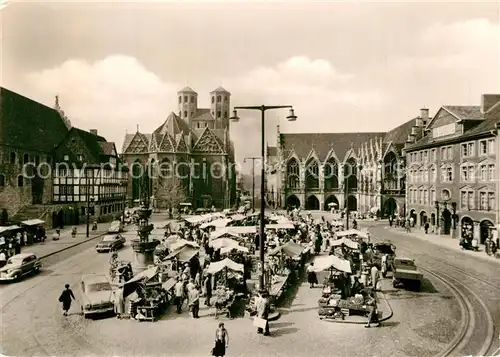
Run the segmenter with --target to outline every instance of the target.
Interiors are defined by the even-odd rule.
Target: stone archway
[[[357,199],[355,196],[351,195],[350,194],[347,198],[346,207],[347,207],[349,211],[357,211]]]
[[[441,215],[441,233],[444,234],[450,234],[450,231],[452,223],[452,217],[451,213],[448,209],[444,209]]]
[[[384,203],[383,210],[383,214],[387,216],[394,216],[397,212],[398,214],[398,207],[397,203],[395,199],[391,197],[389,197]]]
[[[428,220],[427,213],[425,211],[421,211],[419,214],[419,220],[420,218],[419,224],[420,226],[424,226],[425,224]]]
[[[287,208],[299,208],[301,204],[300,201],[297,196],[293,195],[290,195],[286,200],[286,204]]]
[[[466,238],[473,238],[474,226],[473,219],[467,216],[463,216],[461,220],[461,237]]]
[[[487,238],[490,234],[490,229],[495,226],[494,225],[490,220],[487,219],[480,222],[480,243],[483,244],[484,244]]]
[[[324,204],[324,210],[329,211],[331,208],[338,209],[340,208],[338,199],[337,199],[335,195],[331,195],[327,197]],[[332,204],[334,205],[329,205]]]
[[[415,210],[413,208],[410,212],[409,217],[412,218],[413,218],[413,224],[415,225],[417,221],[417,214]]]
[[[320,204],[318,198],[314,195],[312,195],[308,197],[305,204],[305,209],[308,210],[319,210],[320,208]]]

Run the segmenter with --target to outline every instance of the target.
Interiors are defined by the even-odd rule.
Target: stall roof
[[[222,229],[211,232],[211,237],[210,237],[212,240],[224,237],[231,238],[231,237],[238,238],[239,238],[239,235],[235,233],[234,233],[227,229]]]
[[[0,229],[0,234],[8,231],[20,229],[22,228],[16,225],[12,225],[10,226],[1,226]]]
[[[46,223],[45,222],[45,221],[38,219],[32,219],[30,220],[22,221],[21,224],[28,226],[38,225]]]
[[[138,282],[143,279],[149,280],[153,278],[158,272],[158,268],[157,266],[153,266],[137,274],[129,280],[121,285],[122,286],[131,283]]]
[[[217,262],[211,263],[207,269],[207,273],[212,274],[214,274],[226,268],[234,271],[243,272],[244,270],[243,265],[235,262],[228,258],[225,259]]]
[[[205,228],[213,226],[213,227],[218,228],[226,227],[227,224],[233,220],[226,218],[219,218],[221,219],[216,219],[210,222],[207,222],[200,225],[200,228],[204,229]]]
[[[237,250],[238,252],[247,253],[249,252],[249,249],[243,246],[237,245],[232,245],[230,246],[229,246],[221,248],[221,254],[226,254],[234,250]]]
[[[215,240],[210,241],[209,245],[213,247],[215,249],[220,249],[225,247],[234,246],[238,246],[238,242],[230,238],[220,237],[222,238],[213,239]]]
[[[343,237],[343,238],[335,240],[330,244],[335,247],[336,246],[344,245],[349,248],[352,249],[359,249],[359,244],[346,237]]]
[[[231,226],[229,227],[225,227],[212,232],[211,233],[211,239],[215,239],[224,235],[227,234],[231,235],[237,238],[239,234],[243,234],[256,233],[257,231],[257,226]]]
[[[333,268],[337,270],[349,273],[352,273],[350,261],[339,258],[333,255],[327,256],[319,256],[315,257],[314,262],[314,271],[318,272],[326,270]]]
[[[170,260],[174,258],[176,258],[181,262],[188,262],[195,256],[199,253],[199,250],[195,248],[189,246],[185,246],[169,254],[164,260]]]
[[[269,255],[275,255],[280,252],[282,252],[288,256],[293,258],[301,255],[305,248],[298,244],[290,241],[281,246],[277,247],[270,252]]]
[[[349,236],[353,235],[358,236],[364,238],[368,238],[367,232],[360,231],[355,229],[349,229],[351,230],[341,231],[336,233],[336,236],[339,237]]]
[[[174,251],[178,250],[186,246],[188,246],[194,248],[199,248],[199,246],[196,242],[183,239],[180,239],[176,241],[177,242],[171,244],[170,247],[171,250]]]
[[[264,227],[267,229],[294,229],[295,227],[295,225],[293,223],[289,222],[280,222],[276,224],[268,224]]]

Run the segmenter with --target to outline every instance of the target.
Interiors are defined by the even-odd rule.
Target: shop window
[[[5,176],[2,174],[0,174],[0,187],[4,187],[5,185]]]
[[[17,181],[18,187],[23,187],[24,185],[24,179],[22,175],[20,175],[17,177]]]

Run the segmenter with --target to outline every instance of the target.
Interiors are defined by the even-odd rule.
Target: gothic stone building
[[[4,88],[0,89],[0,209],[6,209],[14,222],[25,219],[40,218],[55,224],[73,224],[85,213],[80,209],[86,206],[87,195],[79,195],[86,189],[78,189],[80,174],[72,169],[60,173],[56,167],[60,164],[66,164],[72,168],[76,164],[80,166],[84,163],[89,167],[93,165],[97,167],[104,163],[114,164],[118,158],[114,144],[97,135],[97,131],[89,132],[72,127],[70,122],[60,107],[57,96],[54,109]],[[103,186],[119,186],[118,183],[92,181],[86,182],[96,193],[93,204],[100,214],[118,213],[123,208],[120,204],[125,198],[118,187],[110,189]],[[109,190],[114,192],[113,198],[104,193]],[[118,174],[110,172],[109,177],[117,176]],[[109,169],[114,172],[117,165]]]
[[[409,215],[413,217],[418,227],[430,222],[432,232],[444,235],[460,236],[461,230],[468,226],[479,241],[483,243],[490,229],[498,223],[498,194],[499,184],[497,162],[499,158],[498,127],[500,120],[500,95],[482,95],[481,106],[442,106],[425,127],[425,135],[419,140],[412,136],[409,137],[405,149],[408,167],[407,176],[407,190],[406,195]]]
[[[310,210],[327,210],[332,202],[339,210],[348,207],[351,211],[379,213],[383,215],[405,214],[405,158],[403,150],[408,135],[419,136],[428,117],[428,109],[423,109],[420,116],[412,119],[386,133],[343,133],[289,134],[277,132],[278,141],[275,147],[269,147],[267,151],[268,167],[267,191],[271,193],[267,200],[276,202],[278,206],[298,206]]]
[[[171,112],[160,126],[151,133],[142,133],[126,134],[122,151],[122,157],[129,167],[131,175],[127,191],[130,198],[136,200],[140,198],[142,190],[147,189],[147,194],[156,198],[158,206],[165,208],[175,200],[175,198],[162,200],[166,192],[160,192],[170,185],[164,185],[161,180],[174,179],[168,174],[175,173],[171,176],[180,177],[179,183],[182,187],[180,194],[185,197],[184,201],[191,203],[195,208],[215,206],[219,208],[227,208],[234,204],[236,196],[236,177],[233,144],[230,139],[229,115],[230,111],[230,93],[220,86],[210,93],[210,108],[198,108],[198,95],[190,86],[178,91],[178,109],[176,113]],[[144,180],[138,177],[140,171],[148,172],[148,179]],[[158,166],[162,171],[171,170],[163,175],[158,175]]]

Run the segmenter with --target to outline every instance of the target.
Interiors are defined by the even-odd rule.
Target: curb
[[[41,260],[49,257],[56,254],[63,252],[72,248],[101,237],[107,233],[108,232],[104,232],[92,237],[86,238],[84,240],[76,242],[76,243],[63,248],[57,250],[39,257],[39,260]]]

